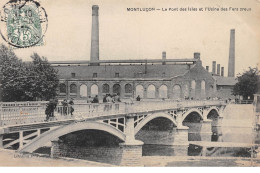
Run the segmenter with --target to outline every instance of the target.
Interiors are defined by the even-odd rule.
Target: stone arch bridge
[[[173,145],[188,145],[188,127],[184,126],[183,122],[187,116],[194,112],[198,114],[204,126],[201,130],[205,132],[211,133],[211,122],[208,118],[209,113],[213,110],[217,112],[218,118],[219,120],[223,118],[223,114],[226,104],[222,101],[185,101],[181,102],[161,101],[153,101],[149,102],[124,103],[112,104],[75,104],[74,108],[75,111],[73,116],[69,115],[70,110],[61,106],[56,109],[55,115],[56,119],[48,122],[42,122],[42,115],[44,108],[37,106],[40,118],[36,118],[35,113],[30,112],[29,109],[35,111],[32,106],[26,107],[28,108],[26,116],[31,116],[31,122],[26,119],[21,119],[24,115],[14,116],[3,116],[9,109],[9,114],[11,109],[12,108],[2,105],[2,110],[0,134],[0,146],[3,148],[8,148],[14,145],[19,145],[18,152],[27,152],[31,153],[51,141],[52,143],[52,156],[54,157],[58,156],[58,144],[57,139],[61,136],[74,132],[87,129],[104,131],[117,137],[123,142],[120,146],[123,150],[122,165],[128,165],[129,163],[130,156],[135,158],[137,165],[142,155],[142,148],[143,142],[135,139],[135,135],[149,122],[157,118],[165,118],[171,121],[176,129],[175,139]],[[2,138],[5,134],[20,134],[14,139]],[[26,109],[21,109],[23,105],[18,107],[25,115]],[[135,154],[129,154],[134,151]]]

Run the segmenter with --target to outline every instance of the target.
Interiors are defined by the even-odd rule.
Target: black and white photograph
[[[260,162],[260,0],[126,0],[0,0],[0,167],[260,167]]]

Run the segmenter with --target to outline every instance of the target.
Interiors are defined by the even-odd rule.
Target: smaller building
[[[232,95],[232,91],[234,86],[237,82],[236,78],[234,77],[215,76],[212,77],[216,80],[216,89],[217,89],[216,93],[216,97],[218,97],[222,99],[235,99],[235,97],[236,96]]]

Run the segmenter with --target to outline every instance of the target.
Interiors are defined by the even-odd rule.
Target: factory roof
[[[237,82],[236,78],[234,77],[229,77],[217,76],[213,76],[216,80],[217,85],[221,85],[232,86],[236,84]]]
[[[163,65],[162,63],[158,64],[140,64],[142,63],[136,64],[124,64],[118,65],[120,64],[114,65],[116,64],[94,66],[78,64],[68,64],[64,65],[54,65],[54,69],[58,69],[59,79],[71,79],[74,74],[74,79],[91,79],[96,78],[94,79],[119,78],[170,78],[179,76],[185,74],[193,66],[193,63],[187,64],[167,64]]]

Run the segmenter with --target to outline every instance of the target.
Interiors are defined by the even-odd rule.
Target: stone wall
[[[121,163],[123,152],[122,148],[118,146],[119,147],[103,147],[105,146],[99,147],[84,147],[66,144],[64,143],[59,143],[58,145],[54,146],[53,146],[52,150],[55,150],[55,157],[65,157],[81,159],[92,161],[100,162],[105,163],[116,165],[120,165]]]

